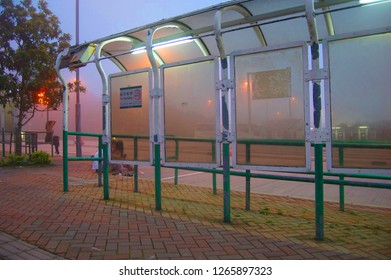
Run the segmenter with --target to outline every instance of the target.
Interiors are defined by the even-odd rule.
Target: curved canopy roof
[[[200,10],[132,29],[86,43],[81,46],[73,46],[69,56],[63,59],[62,68],[69,66],[72,59],[72,55],[84,46],[103,44],[102,56],[111,59],[122,71],[151,67],[145,49],[148,32],[153,32],[153,47],[158,64],[169,63],[191,59],[209,55],[220,56],[215,37],[215,19],[217,11],[222,10],[221,25],[221,30],[226,55],[234,51],[301,41],[310,41],[305,11],[305,0],[234,0]],[[380,1],[372,2],[368,0],[355,1],[349,0],[320,0],[314,2],[319,40],[335,35],[391,26],[391,1]]]

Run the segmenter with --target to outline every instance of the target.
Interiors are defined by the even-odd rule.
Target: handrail
[[[102,134],[95,133],[81,132],[77,132],[63,131],[64,135],[63,139],[65,140],[64,146],[65,145],[67,145],[68,141],[68,136],[72,135],[73,136],[78,136],[97,137],[98,139],[98,157],[69,157],[68,154],[68,148],[64,149],[64,153],[63,158],[64,163],[68,163],[70,161],[98,161],[98,186],[102,186],[102,162],[104,162],[104,157],[102,154]],[[67,164],[63,166],[64,182],[63,190],[66,192],[68,191],[68,164]],[[108,177],[108,174],[103,174],[103,176]]]

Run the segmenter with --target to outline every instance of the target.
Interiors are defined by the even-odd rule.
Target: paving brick
[[[314,201],[273,196],[252,194],[251,201],[252,210],[244,211],[244,194],[236,191],[231,192],[232,206],[232,223],[222,223],[222,193],[220,189],[217,195],[211,195],[211,189],[181,185],[177,186],[167,183],[163,183],[163,211],[155,211],[154,186],[152,181],[142,179],[139,183],[139,193],[132,192],[131,181],[115,176],[110,177],[110,201],[102,200],[102,189],[95,186],[96,175],[85,162],[72,163],[69,171],[70,179],[75,185],[71,185],[68,193],[62,193],[62,170],[60,161],[50,168],[49,180],[42,181],[39,167],[26,172],[27,178],[22,182],[19,178],[18,170],[5,169],[4,181],[9,188],[0,188],[0,205],[8,205],[0,209],[0,256],[22,259],[42,259],[55,257],[51,252],[60,256],[72,259],[255,259],[391,259],[391,245],[389,240],[391,209],[349,205],[348,211],[340,212],[336,203],[325,203],[325,240],[321,242],[314,240]],[[15,238],[1,233],[1,230],[31,243],[27,248]],[[37,245],[46,250],[41,250]]]

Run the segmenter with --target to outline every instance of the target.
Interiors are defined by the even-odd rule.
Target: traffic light
[[[35,98],[35,104],[44,105],[48,104],[47,103],[45,96],[45,92],[41,91],[39,92],[37,92]]]

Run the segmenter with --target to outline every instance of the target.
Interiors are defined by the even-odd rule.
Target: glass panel
[[[306,20],[303,18],[297,18],[299,19],[286,20],[288,21],[275,22],[275,23],[262,26],[261,27],[265,36],[268,45],[285,44],[292,42],[305,41],[309,40],[308,28]]]
[[[150,157],[149,124],[149,79],[148,72],[141,72],[143,73],[128,74],[121,76],[111,77],[110,83],[111,95],[111,125],[112,147],[111,160],[117,160],[140,161],[149,161]]]
[[[242,165],[284,166],[293,167],[305,167],[305,130],[303,66],[302,47],[288,49],[276,50],[266,52],[242,55],[235,58],[236,96],[236,119],[237,141],[237,164]]]
[[[391,34],[383,34],[358,38],[329,42],[331,110],[333,160],[332,167],[391,169],[391,81],[390,77],[391,69]]]
[[[208,163],[216,163],[215,149],[216,135],[216,114],[215,93],[214,70],[214,61],[208,61],[165,68],[164,71],[164,93],[165,131],[166,141],[165,149],[167,162]]]
[[[390,14],[391,8],[391,3],[384,2],[382,3],[373,3],[370,5],[358,8],[348,9],[343,9],[339,11],[334,12],[331,14],[332,20],[336,34],[340,34],[365,30],[368,30],[390,26],[391,22]],[[340,7],[350,6],[350,4],[343,4],[332,7],[336,9]]]

